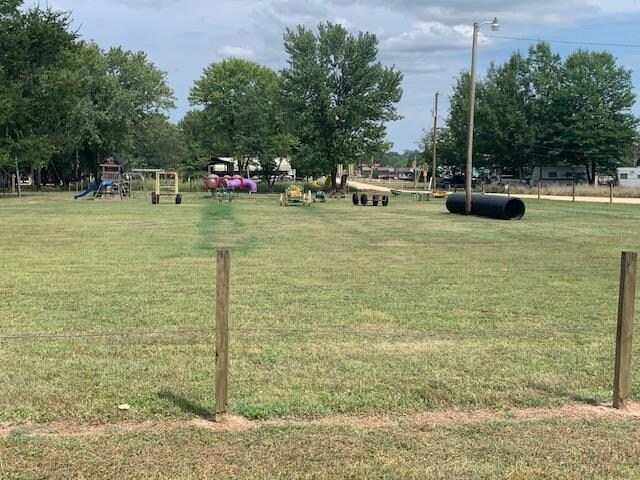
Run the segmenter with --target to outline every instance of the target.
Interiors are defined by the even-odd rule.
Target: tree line
[[[40,172],[47,172],[59,181],[95,171],[99,160],[112,152],[119,152],[140,162],[168,160],[182,143],[174,140],[182,135],[178,127],[169,123],[166,114],[174,105],[173,93],[166,83],[166,75],[155,67],[143,52],[132,52],[120,48],[102,49],[92,42],[81,41],[70,28],[70,20],[67,13],[37,7],[21,11],[21,0],[0,0],[0,112],[0,169],[14,171],[16,163],[22,170],[32,170],[38,185]]]
[[[71,30],[69,13],[40,8],[22,9],[22,0],[0,0],[0,100],[0,167],[6,173],[17,167],[32,171],[38,184],[41,171],[61,181],[96,172],[98,161],[113,152],[126,159],[129,166],[146,165],[177,169],[186,174],[201,173],[211,155],[235,157],[245,172],[253,160],[259,160],[265,175],[277,170],[280,160],[287,157],[301,174],[332,173],[334,180],[338,164],[387,150],[385,140],[385,122],[398,118],[395,105],[401,97],[401,73],[377,63],[378,43],[375,36],[366,32],[351,36],[341,25],[322,23],[316,32],[301,26],[284,32],[284,45],[289,64],[280,72],[244,59],[230,58],[209,65],[195,82],[188,98],[193,107],[176,126],[169,121],[168,112],[175,107],[173,93],[164,74],[141,52],[128,51],[119,47],[103,50],[94,43],[83,41]]]
[[[611,174],[620,165],[636,165],[638,148],[637,118],[631,112],[635,98],[630,70],[617,65],[614,56],[608,52],[596,52],[579,49],[563,59],[552,51],[548,43],[542,42],[530,47],[526,57],[516,52],[503,64],[490,66],[485,77],[476,83],[477,100],[474,136],[474,166],[504,169],[522,177],[536,167],[562,165],[585,167],[589,183],[593,183],[597,174]],[[464,71],[458,78],[450,99],[450,108],[445,128],[438,131],[438,146],[440,161],[448,165],[462,166],[466,158],[468,122],[469,73]],[[433,138],[431,132],[425,132],[421,142],[429,147]]]

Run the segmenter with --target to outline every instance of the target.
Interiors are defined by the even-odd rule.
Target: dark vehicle
[[[466,175],[461,174],[457,174],[450,177],[447,177],[442,180],[440,184],[441,188],[445,189],[458,188],[465,188],[466,179]],[[472,178],[472,189],[479,185],[479,179],[475,178]]]

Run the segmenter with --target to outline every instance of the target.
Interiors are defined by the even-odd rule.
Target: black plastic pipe
[[[525,210],[525,205],[523,201],[516,197],[512,197],[482,194],[472,194],[472,199],[471,214],[490,218],[508,220],[519,220],[524,216]],[[454,193],[447,196],[446,207],[450,213],[465,214],[465,193]]]

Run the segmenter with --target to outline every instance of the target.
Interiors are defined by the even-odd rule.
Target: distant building
[[[207,165],[207,170],[209,174],[230,175],[242,173],[239,168],[238,161],[231,157],[211,157],[211,158]],[[295,176],[296,172],[295,169],[292,169],[289,161],[287,158],[276,158],[275,160],[277,167],[278,175]],[[258,160],[254,160],[249,163],[248,170],[252,176],[259,174],[261,168]]]
[[[586,168],[583,166],[545,166],[534,168],[531,177],[531,182],[534,186],[539,181],[544,185],[565,185],[572,184],[575,178],[577,183],[586,183],[587,179]]]
[[[618,180],[618,185],[625,187],[640,187],[640,167],[620,167],[616,169]]]

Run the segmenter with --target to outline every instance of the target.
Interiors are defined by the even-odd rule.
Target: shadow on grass
[[[173,403],[184,412],[193,414],[204,419],[209,419],[213,418],[212,412],[201,405],[196,404],[181,396],[167,390],[163,390],[157,393],[159,398],[169,401]]]
[[[541,382],[533,381],[528,383],[529,387],[554,396],[568,399],[577,402],[596,406],[600,404],[598,399],[594,397],[590,397],[573,393],[566,390],[558,386],[552,386]]]

